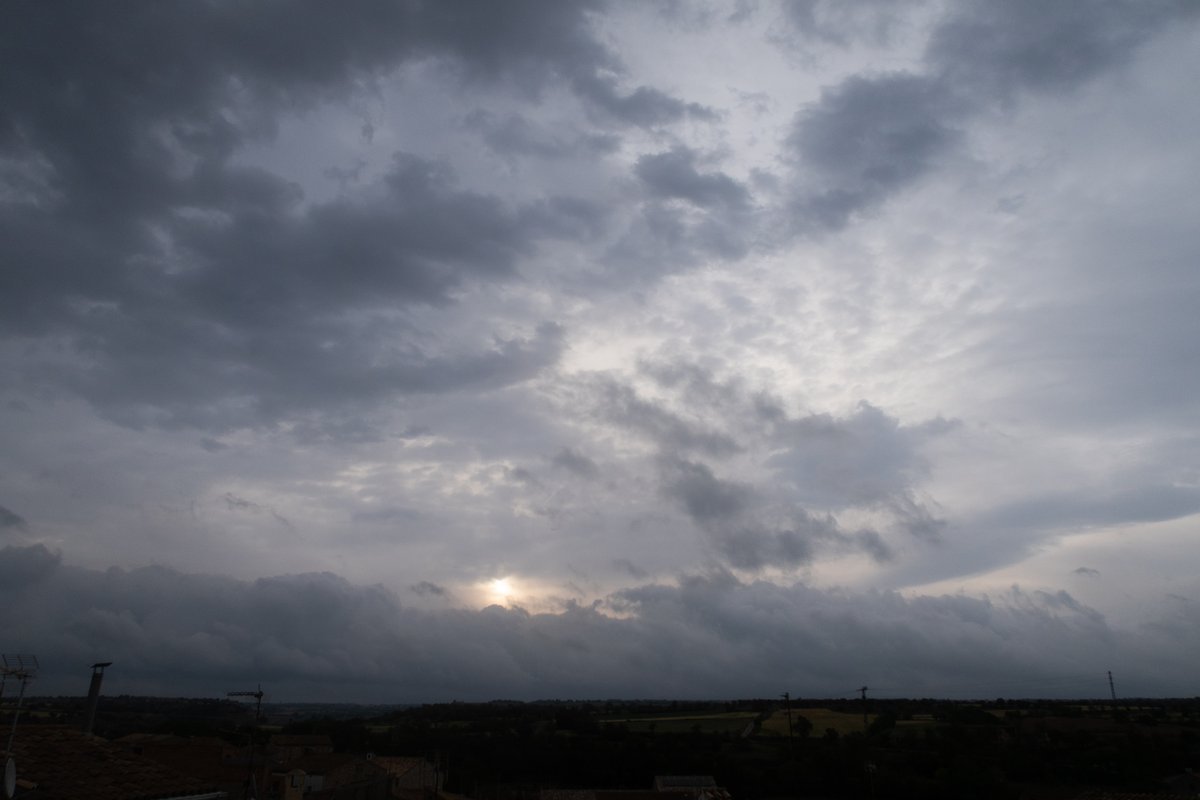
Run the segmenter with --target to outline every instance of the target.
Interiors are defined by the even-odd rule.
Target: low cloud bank
[[[722,697],[775,695],[842,696],[865,684],[881,695],[934,696],[1102,696],[1106,669],[1119,674],[1125,694],[1188,694],[1200,642],[1200,605],[1182,600],[1164,616],[1132,629],[1117,628],[1067,594],[1013,589],[1001,597],[905,596],[890,592],[855,593],[757,581],[747,584],[722,571],[625,589],[590,607],[571,605],[556,613],[533,614],[517,608],[421,610],[407,607],[381,586],[358,586],[327,572],[244,581],[159,567],[95,570],[74,567],[42,545],[0,549],[0,571],[9,592],[0,614],[7,650],[37,653],[43,666],[36,693],[83,693],[88,663],[113,660],[108,692],[211,695],[260,683],[277,699],[334,699],[381,702],[602,697]]]

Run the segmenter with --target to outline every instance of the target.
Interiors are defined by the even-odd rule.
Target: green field
[[[864,727],[862,714],[843,713],[823,708],[792,708],[791,713],[794,726],[800,717],[806,718],[811,725],[809,736],[820,737],[824,735],[827,729],[834,729],[840,736],[855,732],[863,732]],[[761,732],[765,735],[787,736],[788,732],[787,711],[778,710],[762,723]],[[876,715],[868,715],[868,725],[875,720]]]
[[[664,733],[678,733],[696,731],[707,733],[740,733],[756,719],[758,713],[751,711],[709,714],[698,714],[692,715],[680,714],[640,716],[602,719],[602,724],[610,725],[619,724],[626,726],[630,731]]]

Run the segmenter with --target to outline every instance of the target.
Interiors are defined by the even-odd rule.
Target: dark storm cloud
[[[27,583],[32,584],[44,579],[56,571],[61,563],[61,553],[51,551],[42,544],[25,547],[7,546],[0,550],[0,579],[6,587],[17,588]]]
[[[1168,0],[1159,2],[1043,3],[1034,1],[1009,3],[972,2],[951,4],[947,14],[935,27],[924,56],[924,71],[852,76],[823,90],[820,99],[796,116],[786,150],[799,160],[791,209],[798,230],[840,229],[857,213],[869,210],[936,169],[962,141],[962,127],[984,108],[1012,102],[1020,92],[1068,91],[1128,59],[1134,49],[1178,19],[1200,15],[1197,4]],[[844,41],[860,32],[885,31],[888,18],[875,3],[849,14],[823,2],[797,4],[790,12],[803,30],[814,30]],[[836,21],[831,28],[820,20]]]
[[[306,206],[300,188],[265,170],[231,163],[239,147],[273,137],[279,117],[360,91],[408,59],[440,59],[468,83],[498,82],[536,96],[551,81],[566,82],[602,114],[644,125],[707,112],[646,87],[620,93],[612,77],[622,66],[591,32],[588,3],[382,3],[366,1],[333,12],[323,6],[211,4],[187,7],[135,2],[107,10],[87,3],[9,5],[0,32],[0,151],[5,157],[6,201],[0,212],[0,325],[10,334],[46,337],[18,376],[29,386],[67,388],[84,396],[110,418],[128,425],[188,425],[213,429],[274,423],[302,410],[360,401],[367,406],[390,394],[498,386],[527,378],[558,358],[560,334],[546,325],[532,338],[498,338],[490,347],[430,347],[430,334],[396,319],[396,311],[414,304],[444,305],[464,282],[509,280],[540,237],[575,236],[603,217],[581,200],[554,198],[517,210],[495,197],[456,188],[450,167],[402,153],[382,181],[336,200]],[[575,142],[598,152],[613,147],[611,137],[597,134]],[[344,434],[369,442],[375,433],[347,429]],[[519,148],[520,128],[512,129],[509,143]]]
[[[27,522],[22,516],[4,506],[0,506],[0,529],[12,528],[22,530],[27,527]]]
[[[380,587],[356,586],[330,573],[283,576],[248,582],[155,568],[97,571],[69,567],[41,548],[0,550],[0,576],[20,576],[0,614],[10,645],[40,655],[40,685],[48,692],[72,691],[83,678],[77,665],[112,659],[113,691],[168,694],[217,694],[244,683],[258,683],[280,700],[315,695],[377,702],[497,698],[652,696],[734,697],[770,694],[783,685],[798,693],[836,696],[864,682],[906,696],[995,696],[1019,674],[1025,695],[1088,695],[1096,664],[1126,659],[1125,684],[1146,693],[1178,693],[1188,682],[1198,644],[1193,610],[1187,608],[1140,632],[1113,629],[1101,616],[1063,592],[1010,592],[996,599],[866,593],[740,582],[727,573],[683,577],[675,585],[649,585],[623,590],[605,603],[625,616],[607,617],[596,608],[569,605],[558,613],[536,614],[493,606],[480,611],[411,609]],[[437,586],[419,584],[414,590],[437,597]]]

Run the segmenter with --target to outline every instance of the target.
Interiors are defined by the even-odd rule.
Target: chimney
[[[91,665],[92,673],[86,708],[86,717],[83,732],[87,734],[91,734],[94,723],[98,702],[100,689],[104,671],[113,662],[99,662]]]

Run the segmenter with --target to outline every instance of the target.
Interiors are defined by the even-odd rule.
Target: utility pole
[[[789,759],[793,757],[794,753],[793,736],[793,729],[790,705],[790,695],[787,691],[781,695],[785,701],[785,706],[788,725]]]
[[[254,697],[256,702],[254,723],[250,729],[249,740],[249,758],[245,797],[257,799],[258,795],[254,772],[254,734],[260,719],[262,698],[264,694],[260,684],[255,691],[242,691],[228,692],[227,697]]]

